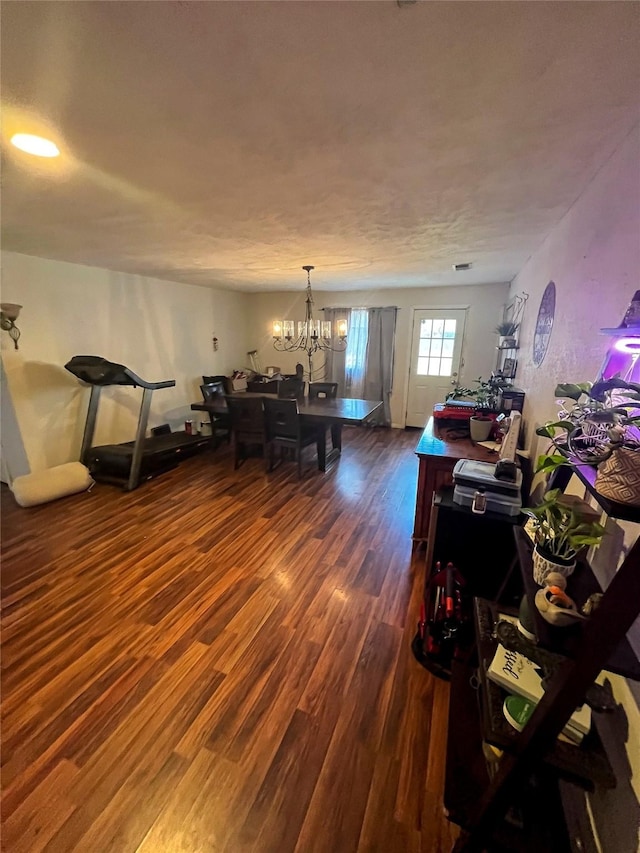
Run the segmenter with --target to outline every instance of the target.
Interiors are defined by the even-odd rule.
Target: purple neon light
[[[614,349],[623,353],[636,354],[640,353],[640,337],[623,337],[615,341],[613,345]]]

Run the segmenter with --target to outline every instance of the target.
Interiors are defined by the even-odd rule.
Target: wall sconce
[[[15,322],[19,315],[22,306],[17,304],[9,303],[0,303],[0,328],[8,332],[14,343],[15,350],[18,350],[18,343],[21,333]]]

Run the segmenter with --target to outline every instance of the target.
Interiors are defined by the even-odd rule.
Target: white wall
[[[535,436],[535,426],[558,415],[553,392],[557,383],[591,381],[596,378],[611,339],[598,333],[600,328],[618,326],[634,293],[640,286],[640,180],[640,134],[637,127],[594,178],[592,182],[512,283],[510,296],[524,291],[530,294],[520,334],[518,383],[527,393],[524,415],[527,429],[527,444],[535,455],[548,444]],[[638,844],[638,804],[633,800],[640,799],[640,690],[638,685],[607,674],[626,719],[620,730],[621,755],[614,756],[615,765],[621,774],[617,790],[598,793],[590,802],[604,853],[634,853]],[[542,365],[537,368],[532,363],[531,352],[535,322],[543,291],[550,279],[556,283],[556,314],[548,351]],[[603,546],[591,559],[605,586],[623,555]],[[621,542],[628,549],[640,533],[640,525],[609,521],[609,544]],[[640,655],[640,624],[637,620],[628,637]]]
[[[474,286],[413,288],[370,291],[324,292],[314,290],[314,318],[323,319],[322,307],[374,307],[397,306],[399,310],[397,315],[393,394],[391,401],[392,422],[394,426],[404,427],[406,411],[406,382],[408,375],[411,339],[412,311],[417,308],[468,308],[463,354],[464,364],[460,379],[461,384],[470,383],[481,374],[486,378],[495,367],[497,337],[493,329],[502,318],[502,310],[509,289],[506,283]],[[304,283],[301,277],[301,292],[296,294],[280,292],[254,295],[251,301],[251,328],[254,332],[253,347],[258,349],[262,367],[277,365],[285,372],[294,372],[296,361],[302,361],[306,371],[307,363],[300,353],[279,353],[273,348],[272,324],[275,319],[304,319],[305,306]],[[314,371],[323,364],[322,358],[315,358]]]
[[[17,353],[7,333],[0,334],[0,344],[7,385],[30,470],[38,470],[78,458],[89,391],[63,367],[74,354],[98,355],[126,365],[145,380],[176,379],[176,387],[154,391],[149,427],[168,421],[175,430],[191,415],[189,404],[201,398],[199,387],[201,374],[230,373],[233,368],[246,364],[247,338],[246,321],[249,296],[4,252],[2,256],[2,301],[24,305],[17,324],[22,332]],[[95,440],[96,444],[131,440],[134,436],[142,391],[122,386],[103,389]],[[3,443],[3,457],[13,477],[23,472],[24,462],[17,458],[15,436]],[[219,352],[213,352],[212,336],[219,337]],[[3,422],[5,437],[12,424]]]
[[[529,297],[520,333],[518,384],[527,391],[525,414],[529,426],[527,438],[531,443],[534,425],[556,415],[553,392],[557,382],[594,380],[599,370],[611,339],[599,334],[600,328],[618,326],[636,289],[640,289],[640,134],[637,127],[595,177],[582,195],[512,282],[511,295],[525,291]],[[556,283],[556,309],[554,325],[547,354],[541,367],[532,364],[531,352],[535,323],[543,291],[550,280]]]

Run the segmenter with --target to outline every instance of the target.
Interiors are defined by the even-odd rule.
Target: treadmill
[[[125,366],[97,356],[76,355],[64,367],[80,380],[92,386],[81,450],[81,461],[90,471],[93,478],[99,481],[122,485],[127,492],[138,487],[141,482],[176,467],[181,460],[208,446],[210,438],[181,432],[171,433],[145,438],[152,394],[154,390],[176,386],[175,379],[158,382],[146,382]],[[123,385],[143,388],[143,394],[135,438],[130,442],[92,447],[100,396],[102,388],[110,385]]]

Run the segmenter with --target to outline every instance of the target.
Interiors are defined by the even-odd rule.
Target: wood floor
[[[2,487],[3,577],[3,848],[8,853],[47,851],[116,851],[120,853],[352,853],[436,853],[450,850],[457,832],[442,815],[442,794],[448,686],[421,669],[410,653],[423,579],[423,560],[410,558],[417,469],[417,431],[345,429],[343,457],[326,475],[314,470],[312,448],[301,482],[293,462],[266,476],[261,459],[251,459],[235,473],[227,447],[185,461],[179,468],[129,493],[99,483],[92,491],[28,510],[18,508],[6,487]]]

